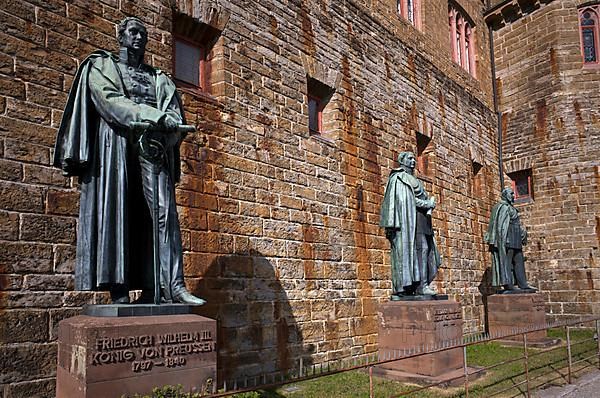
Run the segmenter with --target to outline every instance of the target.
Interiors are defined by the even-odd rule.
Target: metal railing
[[[410,396],[421,391],[448,384],[463,379],[461,394],[468,398],[472,386],[471,377],[502,366],[523,361],[523,371],[513,377],[525,377],[520,381],[513,381],[509,387],[497,391],[486,393],[486,398],[505,393],[513,389],[519,389],[518,395],[530,397],[532,390],[561,379],[571,384],[573,380],[574,366],[584,364],[577,371],[581,371],[591,366],[600,366],[600,317],[596,316],[536,325],[525,328],[514,328],[509,332],[493,334],[487,333],[467,336],[457,339],[443,341],[438,344],[413,347],[357,356],[351,358],[304,366],[304,360],[300,358],[298,368],[290,372],[282,372],[252,377],[232,379],[211,386],[211,391],[205,391],[202,397],[211,398],[224,397],[246,392],[261,390],[269,390],[289,384],[316,379],[341,373],[359,370],[367,371],[369,378],[369,397],[374,398],[374,380],[373,369],[378,366],[461,348],[463,359],[463,373],[434,383],[418,387],[390,396],[391,398]],[[513,345],[522,345],[523,355],[484,367],[480,367],[470,370],[468,361],[467,347],[497,341],[506,342],[510,340]],[[532,333],[564,327],[566,335],[566,343],[552,347],[531,352],[531,346],[527,336]],[[532,367],[531,360],[537,356],[566,348],[567,366],[555,367],[556,363],[546,363],[539,367]],[[571,336],[573,328],[581,328],[590,323],[595,330],[594,337],[573,342]],[[582,358],[579,352],[574,355],[574,348],[590,341],[596,341],[594,354]],[[549,366],[552,371],[534,376],[530,373]],[[556,377],[549,379],[543,378],[550,373],[558,373]],[[520,337],[520,342],[514,338]],[[534,383],[541,380],[541,384]]]

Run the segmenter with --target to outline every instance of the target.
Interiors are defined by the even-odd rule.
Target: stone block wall
[[[395,1],[178,1],[62,1],[10,0],[0,4],[0,198],[0,277],[2,281],[0,296],[0,381],[5,397],[29,395],[52,396],[56,357],[56,325],[60,320],[78,313],[83,304],[108,300],[104,293],[73,292],[73,269],[78,207],[77,180],[65,179],[50,163],[57,126],[78,63],[96,47],[116,51],[114,24],[129,14],[142,18],[149,27],[148,63],[170,72],[173,23],[180,12],[222,30],[211,50],[210,93],[181,88],[188,121],[199,126],[199,132],[188,137],[182,148],[183,178],[176,192],[185,250],[185,271],[189,288],[210,301],[200,312],[219,320],[219,364],[221,379],[295,368],[301,356],[307,365],[376,351],[376,306],[390,295],[388,244],[378,225],[378,213],[386,180],[400,150],[416,150],[417,131],[431,139],[427,149],[428,167],[424,180],[439,203],[434,213],[434,224],[444,263],[434,284],[463,304],[466,331],[483,330],[482,288],[488,259],[482,236],[498,189],[495,117],[492,111],[487,35],[480,0],[459,1],[476,22],[477,80],[451,61],[447,25],[447,2],[439,0],[424,2],[422,33],[395,15]],[[324,136],[309,135],[307,109],[307,75],[336,89],[326,109]],[[474,163],[484,166],[474,174]]]
[[[580,43],[577,7],[580,2],[572,1],[539,2],[539,8],[532,12],[524,12],[521,17],[494,32],[497,72],[503,118],[503,129],[505,168],[507,173],[531,168],[533,184],[533,201],[519,205],[530,234],[526,252],[528,273],[533,284],[537,285],[545,295],[548,313],[553,320],[600,312],[600,266],[598,249],[600,237],[600,130],[598,125],[600,98],[600,70],[583,66]]]

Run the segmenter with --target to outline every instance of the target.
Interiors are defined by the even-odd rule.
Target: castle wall
[[[528,272],[531,282],[540,288],[546,299],[548,313],[553,320],[600,312],[598,244],[600,240],[600,178],[600,134],[598,117],[600,69],[582,66],[577,6],[581,1],[553,1],[540,3],[538,8],[494,32],[497,73],[502,113],[504,161],[506,173],[531,168],[534,200],[518,205],[529,232],[529,244],[526,251]]]
[[[427,147],[428,169],[424,177],[429,191],[438,199],[433,221],[444,262],[434,285],[463,304],[466,332],[483,331],[484,317],[480,291],[489,257],[481,238],[498,191],[495,115],[492,110],[488,42],[481,1],[458,1],[476,22],[477,80],[451,61],[448,40],[448,9],[445,0],[424,1],[422,33],[395,15],[395,1],[238,1],[174,2],[177,10],[223,28],[211,52],[210,94],[181,88],[188,121],[200,127],[182,146],[182,180],[176,192],[183,238],[186,280],[191,291],[210,301],[200,312],[219,320],[220,378],[266,373],[297,366],[300,356],[306,365],[376,351],[377,336],[376,306],[391,294],[388,243],[377,221],[385,183],[400,150],[416,150],[416,132],[432,139]],[[31,1],[11,0],[0,4],[0,192],[0,270],[2,283],[0,321],[0,365],[5,398],[53,391],[56,360],[56,323],[79,312],[82,304],[107,302],[106,293],[72,291],[79,193],[76,182],[50,166],[56,131],[78,62],[97,47],[116,51],[114,23],[133,13],[149,25],[148,62],[169,72],[171,68],[173,12],[166,1]],[[336,89],[326,109],[324,136],[310,136],[308,129],[307,101],[307,74]],[[472,163],[483,165],[475,176]]]

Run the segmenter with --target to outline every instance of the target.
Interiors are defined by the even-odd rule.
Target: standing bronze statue
[[[422,182],[414,174],[416,160],[413,152],[401,152],[398,158],[400,168],[392,170],[386,188],[380,215],[380,226],[385,228],[386,234],[391,246],[392,285],[393,289],[392,300],[400,300],[403,296],[426,295],[436,295],[435,291],[429,286],[436,274],[441,261],[434,239],[431,217],[431,213],[436,204],[434,198],[428,195]]]
[[[101,50],[95,52],[82,62],[74,80],[58,133],[53,164],[62,169],[65,175],[79,177],[81,191],[75,276],[76,290],[109,290],[113,303],[129,303],[129,290],[142,289],[141,303],[153,302],[154,294],[153,249],[160,271],[160,293],[163,301],[201,305],[206,301],[189,293],[184,286],[181,237],[175,201],[174,186],[180,175],[179,147],[185,135],[178,126],[185,123],[182,106],[174,84],[165,74],[143,62],[148,32],[140,19],[128,17],[118,25],[119,56]],[[153,218],[158,227],[156,238],[160,243],[153,248]],[[153,130],[153,136],[149,139],[149,130]]]
[[[514,206],[514,191],[510,188],[504,188],[501,193],[501,200],[493,207],[487,232],[484,239],[492,254],[492,286],[504,286],[502,293],[521,293],[528,292],[532,293],[537,290],[527,284],[523,252],[523,247],[527,242],[527,233],[521,224],[518,210]],[[519,288],[515,288],[515,280]]]

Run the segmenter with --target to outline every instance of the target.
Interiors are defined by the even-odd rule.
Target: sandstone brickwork
[[[598,122],[600,99],[600,72],[598,68],[583,66],[578,19],[578,1],[545,1],[536,3],[537,7],[521,10],[517,7],[507,14],[506,20],[498,19],[494,35],[498,85],[499,85],[504,145],[505,173],[531,168],[533,180],[533,201],[518,205],[524,217],[521,222],[528,227],[530,242],[526,249],[528,274],[532,283],[540,288],[546,299],[546,311],[553,320],[600,312],[600,263],[598,259],[600,238],[600,129]]]
[[[77,65],[96,47],[116,51],[114,24],[127,15],[137,15],[149,25],[148,63],[171,72],[173,23],[203,23],[219,32],[208,56],[211,65],[209,94],[181,88],[188,120],[200,128],[182,146],[182,180],[176,192],[185,250],[185,271],[190,289],[210,301],[200,312],[219,321],[219,378],[224,379],[297,367],[301,356],[307,365],[377,351],[377,305],[390,295],[388,244],[377,222],[384,186],[399,151],[417,149],[417,133],[427,137],[427,167],[422,177],[439,204],[434,213],[434,225],[444,262],[434,285],[462,304],[465,331],[482,331],[484,319],[480,288],[489,259],[481,238],[498,191],[495,115],[492,106],[488,32],[483,19],[484,1],[472,0],[457,1],[475,22],[477,80],[450,60],[447,1],[424,0],[422,32],[395,15],[396,1],[343,1],[281,0],[247,1],[7,0],[0,4],[0,275],[2,282],[0,321],[0,384],[6,398],[27,395],[52,396],[56,363],[56,326],[59,320],[78,314],[82,304],[107,301],[106,294],[72,291],[78,205],[77,181],[65,178],[49,165],[58,124]],[[324,112],[324,136],[309,135],[306,92],[308,76],[336,89]]]

